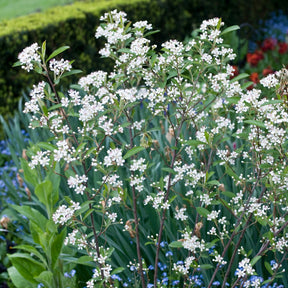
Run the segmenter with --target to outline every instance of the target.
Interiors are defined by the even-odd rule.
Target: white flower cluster
[[[54,213],[52,217],[55,224],[59,224],[58,223],[62,225],[66,224],[73,216],[75,212],[81,208],[79,203],[72,201],[71,200],[72,205],[68,207],[65,205],[63,205],[59,206],[55,213]]]
[[[86,188],[86,184],[88,180],[88,177],[86,175],[82,175],[82,176],[77,175],[74,177],[70,176],[67,181],[69,188],[74,188],[76,193],[79,194],[83,195],[84,192]]]
[[[183,213],[185,213],[187,209],[184,207],[181,208],[177,210],[179,211],[176,210],[175,219],[178,220],[184,221],[187,220],[188,216]]]
[[[48,166],[50,161],[50,151],[37,151],[36,155],[33,155],[32,158],[31,162],[29,162],[29,167],[33,169],[39,164],[40,165],[43,167]]]
[[[107,72],[106,72],[99,70],[100,71],[93,72],[90,74],[84,77],[81,77],[78,83],[84,90],[88,92],[90,88],[90,86],[94,87],[99,88],[105,84],[107,76]]]
[[[130,169],[130,171],[138,171],[144,173],[145,170],[147,166],[147,164],[145,164],[145,159],[141,157],[142,158],[136,159],[134,159],[131,164]]]
[[[167,210],[165,209],[169,209],[170,205],[168,201],[165,201],[164,196],[165,198],[165,193],[163,191],[159,191],[157,195],[148,195],[144,201],[144,205],[146,205],[150,202],[152,202],[152,205],[155,210],[162,209]]]
[[[215,18],[208,20],[204,20],[200,26],[200,31],[203,33],[199,36],[202,40],[206,39],[212,42],[214,42],[214,41],[218,44],[223,42],[223,39],[219,37],[219,36],[221,32],[218,28],[217,26],[219,25],[219,28],[225,24],[222,22],[220,18]]]
[[[201,242],[200,240],[196,235],[192,235],[190,232],[186,231],[185,231],[183,235],[184,239],[183,240],[183,247],[191,252],[192,254],[197,252],[201,252],[207,250],[205,247],[205,242],[202,238]]]
[[[123,158],[122,157],[122,150],[118,148],[112,149],[111,147],[107,152],[108,156],[107,154],[104,158],[104,165],[108,167],[111,166],[115,165],[119,166],[123,166],[124,162],[125,162]]]
[[[83,250],[87,248],[88,244],[87,237],[87,235],[80,233],[80,231],[76,229],[74,229],[71,233],[70,232],[66,238],[65,237],[64,243],[65,245],[69,245],[69,244],[73,246],[77,245],[77,247],[79,250]]]
[[[173,269],[174,271],[183,275],[188,275],[190,269],[195,258],[194,256],[190,256],[185,259],[184,264],[182,261],[176,262],[178,263],[173,263]]]
[[[65,71],[69,71],[73,68],[72,67],[71,63],[67,60],[62,59],[58,61],[59,60],[53,59],[49,61],[49,64],[50,70],[54,72],[55,76],[58,76],[62,75]]]
[[[36,113],[40,111],[39,104],[39,100],[43,99],[45,97],[45,93],[44,91],[46,83],[44,81],[40,81],[37,86],[33,84],[33,88],[30,93],[31,99],[30,101],[26,102],[25,103],[25,107],[23,111],[25,113],[30,113],[28,112],[35,113]]]
[[[39,62],[40,64],[41,59],[39,54],[37,52],[40,47],[39,46],[37,43],[35,43],[30,46],[25,48],[20,54],[19,52],[18,58],[22,66],[20,67],[29,72],[34,68],[33,62]]]
[[[270,88],[274,87],[279,84],[279,81],[277,77],[277,74],[270,74],[260,80],[260,83],[265,87]]]
[[[244,258],[239,264],[237,269],[236,270],[235,274],[239,277],[237,278],[244,278],[246,276],[253,275],[255,273],[255,269],[253,269],[251,264],[250,263],[250,259],[248,258]]]
[[[57,142],[57,149],[54,150],[54,159],[57,163],[58,162],[62,159],[63,159],[68,163],[69,163],[76,160],[76,158],[72,155],[76,152],[75,148],[70,146],[68,141],[66,140],[61,140]]]

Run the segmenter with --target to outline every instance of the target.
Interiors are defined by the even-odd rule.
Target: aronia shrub
[[[153,31],[151,25],[145,21],[131,23],[126,18],[126,14],[115,10],[101,17],[102,24],[96,31],[96,38],[105,37],[106,43],[99,53],[114,60],[114,72],[96,71],[83,77],[65,93],[60,89],[61,78],[80,72],[72,69],[72,62],[58,57],[69,47],[61,47],[48,56],[45,42],[40,46],[35,43],[20,52],[17,64],[29,72],[33,70],[43,76],[43,81],[35,85],[30,93],[31,99],[25,103],[24,112],[30,116],[30,129],[48,129],[50,137],[31,146],[27,152],[28,162],[22,158],[25,179],[34,184],[36,196],[45,207],[44,219],[34,220],[33,209],[14,208],[24,212],[33,224],[29,226],[34,239],[47,248],[40,253],[52,255],[53,266],[43,265],[33,270],[35,275],[32,279],[44,287],[53,287],[53,270],[63,255],[63,247],[73,247],[76,257],[71,257],[76,265],[87,265],[91,277],[82,285],[88,287],[265,287],[288,283],[285,271],[288,250],[287,165],[287,126],[288,122],[287,89],[287,70],[283,69],[262,79],[260,89],[246,90],[248,84],[240,83],[248,74],[234,75],[233,67],[229,64],[236,56],[231,48],[223,44],[225,34],[238,29],[238,25],[223,29],[224,22],[217,18],[204,21],[187,44],[172,39],[159,47],[151,46],[148,37]],[[66,184],[68,193],[62,198],[57,197],[59,182],[53,190],[54,181],[58,181],[58,175]],[[39,234],[53,234],[51,248]],[[40,221],[47,223],[44,230],[39,229]],[[57,247],[57,255],[53,257],[53,246]],[[38,257],[34,254],[32,263]]]

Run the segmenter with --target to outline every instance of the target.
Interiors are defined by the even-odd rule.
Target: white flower
[[[186,211],[186,208],[182,207],[184,208],[182,208],[179,210],[177,212],[175,216],[176,219],[179,220],[184,221],[189,217],[183,213],[187,212]]]
[[[40,62],[41,60],[40,56],[37,52],[38,49],[40,48],[38,44],[36,43],[35,43],[30,46],[25,48],[20,54],[19,52],[18,58],[22,65],[22,66],[20,67],[29,72],[29,71],[33,69],[33,62]]]
[[[74,188],[76,193],[79,194],[83,195],[84,192],[86,187],[85,184],[87,183],[88,179],[86,175],[82,175],[82,176],[77,175],[74,177],[70,176],[67,182],[69,187],[70,188]]]
[[[253,269],[251,264],[250,263],[250,259],[246,258],[245,258],[239,263],[239,267],[236,270],[235,274],[240,278],[254,274],[255,270]]]
[[[109,154],[104,157],[104,165],[108,167],[109,166],[117,165],[118,166],[123,166],[124,162],[125,162],[123,158],[122,157],[122,153],[121,149],[117,148],[113,149],[110,148],[107,152]]]
[[[72,68],[72,66],[68,60],[66,60],[62,59],[58,61],[55,59],[51,59],[49,63],[50,70],[57,76],[61,75],[66,71],[70,71]]]
[[[53,214],[52,218],[56,225],[58,223],[62,225],[63,225],[69,221],[73,216],[75,211],[80,209],[81,208],[79,204],[79,203],[71,201],[72,203],[73,204],[69,207],[68,207],[65,205],[63,205],[59,206],[55,213]]]
[[[279,81],[276,77],[276,74],[270,74],[268,75],[264,78],[261,79],[260,82],[264,87],[270,88],[275,87],[278,83],[279,85]]]
[[[145,159],[143,158],[141,158],[137,160],[135,158],[133,161],[130,168],[131,171],[138,171],[143,173],[145,170],[147,166],[147,164],[145,164]]]
[[[100,88],[105,83],[107,75],[107,72],[101,71],[102,70],[98,71],[97,71],[90,74],[85,77],[80,78],[79,83],[79,84],[85,91],[89,91],[89,87],[91,86],[93,87]]]

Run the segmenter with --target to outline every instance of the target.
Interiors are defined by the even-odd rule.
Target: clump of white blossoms
[[[50,70],[54,72],[55,76],[59,76],[63,74],[65,71],[69,71],[73,68],[72,67],[71,63],[67,60],[62,59],[58,61],[54,59],[51,59],[49,63]]]
[[[62,225],[66,224],[69,220],[70,221],[73,216],[75,212],[81,208],[79,203],[71,201],[72,205],[67,207],[68,206],[64,205],[59,206],[55,213],[53,215],[53,220],[56,224],[58,223]]]
[[[124,163],[125,162],[123,158],[122,157],[122,153],[121,149],[117,148],[114,149],[110,148],[107,152],[108,156],[107,154],[104,158],[104,165],[107,166],[114,166],[112,165],[122,166]]]
[[[37,52],[39,49],[40,48],[38,44],[36,43],[35,43],[30,46],[25,48],[20,54],[19,52],[18,58],[21,64],[21,68],[29,72],[29,71],[33,70],[34,66],[34,62],[36,62],[40,63],[41,59],[39,54]]]

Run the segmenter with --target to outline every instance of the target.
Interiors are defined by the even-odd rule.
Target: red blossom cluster
[[[253,69],[250,72],[249,80],[253,82],[253,85],[251,85],[246,89],[251,89],[259,83],[261,78],[273,73],[277,70],[276,67],[270,67],[277,63],[283,61],[282,56],[288,52],[288,43],[279,41],[279,40],[272,38],[266,38],[263,42],[259,44],[257,49],[252,53],[246,53],[246,61],[248,65],[248,70]],[[273,60],[267,63],[267,59]],[[288,63],[281,63],[286,66]],[[236,72],[237,67],[234,67]],[[260,61],[261,65],[258,65]],[[235,77],[236,75],[231,76]],[[286,59],[284,62],[288,60]]]
[[[252,53],[247,53],[246,57],[246,61],[252,66],[254,67],[257,66],[260,60],[264,59],[264,54],[265,52],[274,50],[278,49],[278,53],[281,54],[285,54],[288,50],[288,44],[285,42],[281,42],[276,39],[270,38],[266,38],[259,47],[261,48]]]

